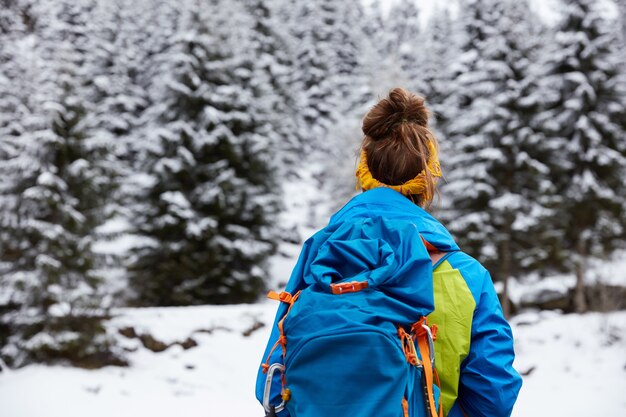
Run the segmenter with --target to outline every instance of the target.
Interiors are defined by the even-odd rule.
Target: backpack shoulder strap
[[[443,409],[441,399],[439,396],[439,403],[435,405],[435,399],[433,391],[433,387],[435,374],[434,364],[431,360],[433,353],[432,336],[426,325],[422,320],[414,325],[414,329],[416,333],[417,344],[420,352],[425,379],[426,408],[430,417],[443,417]]]

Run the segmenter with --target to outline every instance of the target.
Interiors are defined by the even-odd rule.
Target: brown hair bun
[[[394,88],[390,92],[387,98],[380,100],[368,113],[363,121],[362,130],[365,135],[376,141],[388,139],[396,129],[407,123],[412,123],[424,128],[428,128],[428,121],[430,114],[425,105],[425,101],[423,97],[413,94],[402,88]]]
[[[366,162],[366,169],[357,169],[357,177],[366,171],[370,173],[372,178],[384,185],[391,186],[402,185],[422,174],[423,185],[418,191],[407,196],[419,206],[429,206],[436,191],[436,182],[441,173],[439,168],[437,139],[428,127],[429,112],[426,107],[424,98],[401,88],[393,88],[387,97],[380,100],[364,117],[362,127],[365,136],[361,145],[362,155],[361,160]]]

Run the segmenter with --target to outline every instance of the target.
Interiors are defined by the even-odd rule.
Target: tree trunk
[[[585,289],[584,278],[586,270],[586,256],[585,243],[582,237],[579,237],[577,242],[576,249],[577,254],[575,264],[576,283],[573,302],[575,311],[579,313],[583,313],[587,311],[587,304],[585,294]]]

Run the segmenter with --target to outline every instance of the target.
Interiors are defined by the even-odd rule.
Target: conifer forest
[[[298,255],[284,248],[297,248],[356,192],[354,177],[364,113],[393,87],[399,86],[425,96],[439,142],[443,175],[432,210],[467,252],[489,268],[507,317],[544,310],[574,313],[626,310],[626,0],[553,0],[550,15],[533,0],[481,0],[431,1],[427,11],[421,1],[255,0],[0,0],[0,369],[17,370],[31,364],[61,364],[90,369],[110,365],[129,366],[128,350],[109,326],[121,310],[260,303],[268,289],[284,284],[290,271],[276,277],[277,264]]]

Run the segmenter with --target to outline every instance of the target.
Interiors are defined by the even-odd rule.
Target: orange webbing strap
[[[410,334],[405,331],[402,327],[398,327],[398,335],[401,341],[404,353],[408,363],[414,366],[419,366],[419,361],[413,340]]]
[[[283,358],[285,357],[286,353],[286,345],[287,341],[284,332],[283,327],[283,323],[301,292],[302,291],[298,291],[294,296],[287,292],[282,292],[279,294],[273,291],[270,291],[267,296],[268,298],[284,302],[289,304],[288,310],[283,317],[278,323],[278,327],[280,334],[278,339],[270,351],[268,355],[264,364],[262,363],[263,373],[267,373],[270,365],[269,362],[274,351],[280,345],[282,350]],[[283,386],[284,384],[284,373],[283,375]]]
[[[403,417],[409,417],[409,411],[408,402],[406,398],[404,397],[403,396],[402,401]]]
[[[295,295],[291,296],[288,292],[287,294],[289,294],[289,301],[280,300],[289,304],[288,310],[287,311],[283,317],[278,323],[278,328],[280,332],[281,338],[285,338],[283,326],[285,318],[287,317],[292,308],[294,304],[297,300],[301,292],[302,291],[298,291]],[[283,351],[283,355],[285,355],[285,351],[286,339],[285,339],[283,344],[282,345]]]
[[[284,346],[286,343],[286,339],[281,333],[281,335],[272,348],[268,354],[265,363],[262,364],[263,373],[266,374],[270,366],[269,362],[273,353],[278,346]]]
[[[439,387],[441,387],[441,384],[440,379],[438,373],[436,369],[434,369],[434,374],[436,385]]]
[[[434,370],[430,361],[430,350],[427,333],[425,329],[420,325],[425,321],[422,318],[414,327],[416,333],[418,346],[422,360],[423,369],[426,381],[427,396],[428,396],[427,400],[429,404],[432,415],[432,417],[437,417],[437,409],[435,405],[433,389],[433,380]],[[440,397],[439,406],[439,417],[443,417],[443,411]]]

